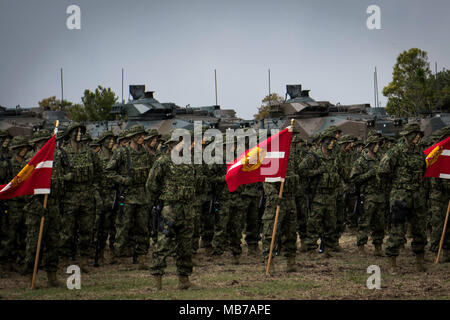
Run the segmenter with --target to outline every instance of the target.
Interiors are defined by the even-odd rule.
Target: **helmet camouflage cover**
[[[366,141],[365,142],[364,148],[368,148],[371,144],[375,144],[381,141],[382,139],[383,138],[376,135],[371,135],[373,136],[368,137]]]
[[[30,141],[31,144],[33,144],[43,140],[47,140],[51,138],[52,135],[51,132],[45,129],[38,131],[33,134],[33,138]]]
[[[350,143],[355,141],[356,139],[357,138],[352,135],[348,134],[341,136],[338,141],[338,144]]]
[[[0,138],[2,138],[7,137],[12,138],[12,135],[6,130],[0,130]]]
[[[419,124],[417,123],[409,123],[407,124],[406,124],[402,131],[399,134],[402,136],[409,135],[407,134],[414,133],[414,132],[421,133],[423,136],[423,132],[420,128]]]
[[[141,125],[135,124],[137,125],[134,125],[130,128],[127,130],[127,134],[125,136],[126,138],[130,138],[136,135],[141,134],[145,134],[145,128]]]
[[[114,137],[114,134],[110,131],[106,131],[102,132],[99,136],[96,141],[99,144],[101,144],[103,141],[104,140],[109,137]]]
[[[84,124],[77,122],[72,122],[67,128],[65,132],[66,133],[65,136],[68,137],[70,136],[71,132],[72,131],[80,127],[82,129],[82,133],[85,134],[86,132],[86,126]]]
[[[24,136],[17,136],[13,138],[11,142],[10,147],[12,150],[17,148],[26,147],[31,147],[28,141],[28,138]]]

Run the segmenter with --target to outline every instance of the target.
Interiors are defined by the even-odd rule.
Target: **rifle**
[[[148,219],[151,221],[151,225],[152,233],[151,235],[152,237],[157,239],[159,229],[160,219],[161,221],[160,217],[162,210],[163,206],[162,202],[159,202],[157,205],[152,207],[151,214],[151,219]]]

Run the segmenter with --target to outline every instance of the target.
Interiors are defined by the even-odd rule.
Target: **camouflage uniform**
[[[252,184],[244,185],[241,194],[241,199],[243,210],[243,227],[245,235],[245,241],[248,247],[250,252],[254,252],[257,250],[259,237],[258,230],[258,207],[260,199],[261,193],[260,191],[262,186],[261,183]]]
[[[422,191],[423,183],[422,178],[425,172],[425,157],[417,144],[420,137],[423,134],[418,124],[407,124],[400,134],[404,137],[381,159],[378,173],[381,177],[390,175],[392,178],[392,190],[390,194],[391,216],[391,225],[385,251],[387,256],[391,257],[392,271],[396,270],[396,262],[395,257],[399,255],[399,249],[405,234],[405,224],[407,220],[411,223],[413,239],[412,244],[412,249],[416,256],[419,270],[423,270],[423,262],[424,248],[427,242],[425,220],[426,212],[424,195]]]
[[[430,194],[430,222],[431,226],[430,243],[430,251],[437,253],[439,247],[448,204],[450,199],[450,183],[448,179],[436,178],[429,178],[431,187]],[[444,254],[444,262],[450,262],[450,222],[447,222],[447,228],[445,233],[443,246]],[[441,134],[436,136],[433,142],[436,143],[446,139],[450,134],[450,128],[448,127],[442,129]]]
[[[317,149],[310,152],[302,161],[299,166],[299,174],[309,180],[310,208],[307,224],[307,237],[305,241],[307,251],[315,250],[318,246],[317,241],[320,237],[324,244],[324,249],[329,257],[329,250],[334,249],[335,243],[334,235],[336,231],[336,212],[335,208],[336,202],[336,188],[340,180],[335,165],[335,161],[332,155],[333,144],[336,140],[335,135],[326,134],[322,134],[318,140],[323,144],[324,148],[328,149],[329,153],[328,157],[324,155],[321,149]]]
[[[193,200],[193,209],[195,214],[194,219],[194,230],[192,248],[194,253],[198,251],[200,234],[202,234],[202,245],[208,249],[211,245],[212,238],[208,233],[210,225],[214,226],[214,219],[213,215],[210,215],[209,210],[211,195],[210,170],[209,165],[204,163],[200,164],[194,164],[196,194]],[[205,233],[202,233],[204,229]]]
[[[300,182],[298,186],[298,191],[295,199],[296,203],[297,215],[297,232],[301,241],[301,250],[303,251],[306,249],[304,241],[305,241],[307,234],[307,213],[305,193],[306,193],[306,183]],[[305,145],[305,140],[301,139],[299,135],[295,135],[294,142],[296,145],[295,152],[296,150],[296,158],[299,164],[302,159],[306,156],[307,152]]]
[[[383,186],[385,202],[385,207],[384,205],[385,212],[384,216],[385,226],[385,233],[389,230],[390,226],[390,194],[392,187],[392,179],[387,176],[381,182]],[[389,151],[396,142],[396,139],[392,137],[388,137],[384,136],[383,139],[384,139],[383,143],[380,147],[379,153],[381,157],[380,156],[380,160],[385,154],[389,152]],[[406,237],[402,240],[406,243]]]
[[[222,175],[223,183],[221,191],[218,195],[218,199],[216,203],[214,234],[212,242],[213,251],[212,255],[221,255],[229,245],[229,247],[236,260],[242,254],[241,242],[243,227],[243,212],[245,208],[241,200],[241,193],[243,189],[242,185],[235,191],[231,193],[226,186],[225,181],[226,167],[225,167]]]
[[[125,146],[116,149],[106,167],[105,171],[108,178],[118,187],[123,187],[120,193],[124,196],[122,208],[119,211],[116,218],[116,237],[114,245],[114,254],[118,257],[133,257],[136,263],[138,256],[147,255],[149,247],[149,237],[148,228],[150,209],[150,202],[145,185],[152,161],[151,155],[145,150],[143,146],[139,146],[137,152],[130,146]],[[136,136],[140,136],[145,134],[144,126],[136,125],[129,129],[126,137],[132,139]]]
[[[146,130],[147,134],[144,138],[144,146],[151,156],[152,160],[152,165],[160,155],[160,153],[157,149],[158,143],[161,137],[157,130],[153,129]],[[152,240],[152,244],[155,244],[157,241],[157,226],[153,225],[156,218],[154,216],[154,207],[151,208],[150,218],[151,220],[149,224],[149,234]],[[155,144],[152,146],[153,142]]]
[[[0,184],[5,184],[9,183],[9,178],[13,175],[10,160],[10,154],[8,150],[9,143],[11,138],[10,134],[6,131],[0,129]],[[8,253],[3,243],[7,240],[6,235],[8,227],[7,206],[7,200],[0,200],[0,264],[4,264],[6,262]]]
[[[24,209],[26,216],[27,233],[26,240],[25,263],[25,269],[31,273],[34,263],[40,227],[41,216],[45,216],[45,220],[40,253],[41,260],[49,278],[56,277],[56,273],[58,265],[59,256],[61,219],[58,210],[58,206],[55,197],[60,191],[56,177],[60,168],[54,166],[52,170],[52,180],[51,193],[48,197],[47,204],[47,208],[43,208],[43,196],[31,196],[30,200]],[[43,130],[34,134],[33,138],[30,142],[36,144],[40,142],[44,143],[51,138],[51,134],[48,130]],[[30,156],[27,162],[35,155],[40,148],[39,146],[35,146],[35,150]]]
[[[270,252],[270,247],[274,225],[277,205],[280,205],[277,229],[276,235],[274,241],[274,249],[272,254],[274,254],[276,249],[275,245],[281,245],[281,251],[287,259],[287,272],[295,271],[295,260],[297,248],[296,244],[297,238],[296,228],[297,224],[296,220],[297,212],[295,197],[298,191],[299,179],[296,168],[298,164],[295,144],[291,142],[291,148],[290,150],[282,198],[279,198],[280,182],[270,183],[263,182],[264,193],[266,198],[266,204],[263,216],[263,237],[262,241],[264,258],[268,259]]]
[[[215,220],[214,229],[214,233],[212,241],[213,255],[221,255],[229,245],[236,264],[242,252],[241,243],[243,224],[243,213],[246,208],[244,203],[241,200],[241,194],[245,186],[239,186],[239,188],[233,192],[229,192],[225,179],[227,168],[226,164],[215,165],[216,178],[214,179],[216,199],[214,215]],[[227,142],[223,144],[225,156],[226,152],[226,144],[230,144],[234,143],[234,137],[232,140],[224,135],[223,140]]]
[[[432,231],[430,237],[430,251],[437,253],[440,243],[447,208],[450,198],[450,183],[448,179],[435,178],[431,178],[432,180],[431,184],[432,188],[430,196],[431,204],[431,219]],[[444,239],[443,248],[445,255],[445,260],[450,262],[450,223],[447,221],[447,227]]]
[[[177,274],[185,280],[192,272],[192,243],[195,214],[192,205],[192,197],[195,193],[195,173],[192,164],[176,164],[172,161],[170,153],[167,153],[158,158],[155,162],[147,177],[146,187],[150,194],[151,201],[154,203],[158,199],[163,201],[163,208],[159,218],[158,240],[153,252],[153,260],[150,268],[151,272],[159,281],[159,289],[161,277],[165,272],[167,257],[174,251],[176,258]],[[173,143],[179,141],[170,139],[167,143]]]
[[[5,230],[5,240],[3,246],[9,261],[21,266],[20,272],[26,273],[27,271],[23,267],[25,256],[25,249],[26,245],[25,240],[27,232],[25,220],[26,216],[24,210],[26,204],[30,197],[28,196],[22,196],[7,200],[7,218],[8,225]],[[12,173],[7,180],[11,181],[23,168],[27,164],[26,159],[26,153],[21,155],[20,154],[24,148],[32,149],[27,138],[22,136],[15,136],[11,142],[11,150],[14,154],[10,160],[11,168],[10,172]],[[22,158],[22,162],[18,162],[18,158]]]
[[[79,253],[83,260],[81,264],[87,264],[87,259],[93,255],[93,227],[95,219],[95,189],[102,177],[102,168],[99,158],[87,147],[82,142],[78,141],[78,136],[79,132],[84,133],[87,128],[79,123],[74,123],[69,126],[65,135],[66,140],[73,139],[66,142],[64,147],[58,149],[56,153],[56,161],[55,165],[60,167],[58,179],[63,181],[64,189],[60,205],[63,212],[62,222],[61,249],[61,255],[65,257],[73,257],[77,254],[76,249],[79,248]],[[78,151],[74,147],[74,145],[79,147]]]
[[[360,215],[358,221],[358,227],[357,244],[360,248],[367,244],[368,238],[368,231],[371,230],[372,242],[377,250],[376,254],[381,256],[381,247],[384,237],[384,228],[385,198],[383,193],[379,192],[383,190],[381,183],[376,174],[377,167],[380,160],[378,149],[378,144],[381,139],[374,136],[367,140],[365,148],[360,156],[354,164],[350,174],[350,178],[353,183],[358,186],[362,208],[360,208]],[[371,155],[375,156],[373,159]]]
[[[341,179],[339,186],[337,195],[336,212],[337,221],[336,224],[336,231],[334,235],[335,248],[339,248],[339,239],[344,231],[345,227],[346,218],[348,214],[349,203],[351,203],[350,195],[352,191],[353,184],[351,184],[349,180],[350,174],[355,158],[355,153],[353,149],[353,145],[356,138],[350,135],[343,135],[338,141],[339,151],[337,155],[335,164]]]
[[[99,255],[101,260],[103,256],[103,251],[109,235],[109,245],[110,249],[113,249],[116,231],[115,228],[115,219],[117,208],[113,208],[115,195],[117,196],[116,190],[108,179],[104,178],[99,183],[100,195],[103,202],[103,206],[97,210],[97,215],[95,225],[95,242],[100,251]],[[103,171],[105,171],[108,163],[112,156],[112,149],[114,142],[114,137],[113,133],[109,131],[106,131],[101,134],[97,140],[97,142],[101,147],[97,154],[101,162]],[[101,238],[98,238],[99,234]]]

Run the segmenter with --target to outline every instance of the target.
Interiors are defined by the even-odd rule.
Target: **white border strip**
[[[440,154],[443,156],[450,156],[450,150],[448,149],[444,149],[442,153]]]
[[[439,177],[442,178],[446,179],[450,179],[450,174],[445,174],[441,173]]]
[[[52,168],[53,164],[53,161],[45,161],[38,163],[35,168],[35,169],[46,168]]]
[[[241,161],[239,161],[237,162],[229,168],[228,172],[229,172],[235,168],[242,165]]]
[[[34,193],[35,195],[40,194],[50,194],[51,189],[47,188],[43,188],[39,189],[34,189]]]
[[[276,158],[280,159],[285,158],[285,152],[267,152],[266,156],[264,157],[267,158]]]
[[[265,182],[282,182],[284,179],[281,177],[266,177],[265,180]]]
[[[1,192],[3,192],[9,189],[10,189],[11,185],[11,182],[9,183],[1,190],[0,191]]]

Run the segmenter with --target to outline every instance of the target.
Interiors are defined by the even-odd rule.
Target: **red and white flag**
[[[450,136],[448,138],[428,148],[423,152],[427,155],[426,160],[427,169],[424,177],[432,177],[450,179]]]
[[[247,150],[231,163],[227,165],[227,173],[225,178],[230,192],[235,191],[240,185],[261,182],[276,182],[281,181],[285,178],[288,163],[292,132],[287,128],[270,137],[249,150]]]
[[[0,185],[0,200],[10,199],[16,197],[27,195],[46,194],[50,194],[51,179],[56,138],[56,134],[54,134],[40,150],[36,154],[24,168],[6,185]]]

